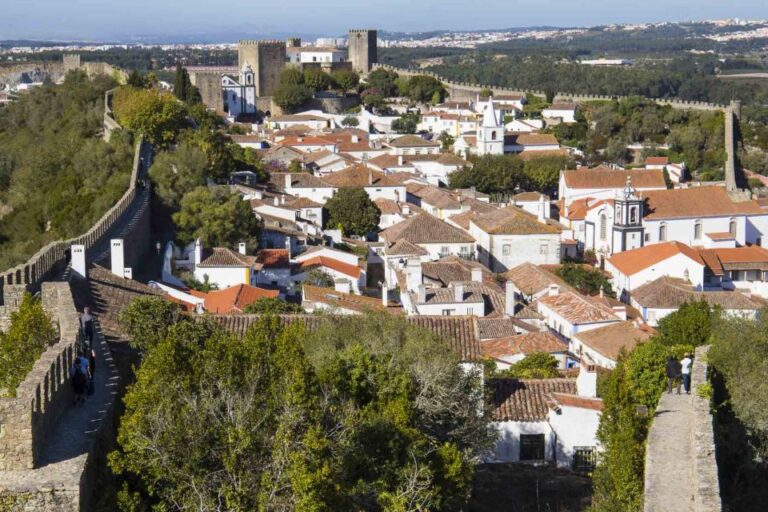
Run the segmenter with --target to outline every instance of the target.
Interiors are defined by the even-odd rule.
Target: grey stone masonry
[[[705,512],[720,511],[722,507],[715,451],[713,417],[708,397],[699,395],[696,391],[698,386],[709,382],[707,373],[708,367],[706,357],[710,346],[697,348],[692,371],[693,405],[692,440],[694,462],[695,512]]]

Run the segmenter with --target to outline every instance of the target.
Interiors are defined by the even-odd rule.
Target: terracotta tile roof
[[[383,173],[363,164],[356,164],[331,174],[323,180],[332,186],[340,188],[349,187],[386,187],[401,186],[400,183],[390,180],[388,176]]]
[[[572,324],[581,324],[611,322],[617,322],[620,320],[613,311],[612,309],[602,304],[592,301],[578,293],[566,291],[553,296],[545,296],[540,298],[538,302],[555,312],[560,316]]]
[[[463,213],[458,214],[448,217],[451,222],[456,225],[467,231],[468,231],[470,226],[470,221],[478,214],[470,210]]]
[[[293,209],[310,208],[319,208],[323,206],[323,205],[305,197],[301,197],[285,204]]]
[[[390,199],[382,198],[378,198],[373,201],[383,215],[394,215],[401,214],[402,212],[400,205],[397,201]]]
[[[575,110],[578,106],[574,103],[570,102],[555,102],[545,109],[558,110]]]
[[[336,271],[356,279],[360,277],[361,273],[360,267],[346,263],[340,261],[326,256],[318,256],[301,261],[294,270],[294,273],[303,273],[317,267],[325,267]]]
[[[384,307],[381,299],[339,292],[332,288],[324,288],[303,284],[303,300],[309,302],[318,302],[326,304],[330,306],[364,313],[370,311],[384,311],[393,314],[403,314],[403,309],[394,303],[390,303],[389,307]]]
[[[667,190],[662,170],[617,170],[601,168],[593,169],[574,170],[563,171],[564,182],[570,189],[623,189],[626,185],[628,175],[632,180],[632,184],[635,189],[647,189],[654,188]],[[645,192],[645,196],[651,192]]]
[[[448,210],[460,210],[463,205],[449,193],[436,187],[429,186],[422,188],[419,192],[419,196],[421,201],[439,209]]]
[[[649,267],[681,253],[704,267],[705,263],[698,251],[680,242],[672,241],[648,245],[632,250],[620,252],[615,254],[608,259],[609,262],[626,276],[631,276]]]
[[[277,298],[280,292],[276,290],[269,290],[249,285],[242,284],[222,290],[208,292],[205,298],[204,307],[207,312],[219,314],[242,313],[247,306],[260,299],[265,298]]]
[[[470,197],[459,197],[458,199],[463,207],[468,207],[470,211],[477,214],[481,214],[493,212],[499,210],[498,207],[488,202],[483,201]]]
[[[576,383],[575,379],[557,378],[553,379],[523,380],[513,379],[494,379],[487,381],[491,392],[492,416],[494,421],[540,422],[546,420],[552,401],[552,393],[560,393],[572,395],[576,395]]]
[[[332,188],[330,185],[321,179],[307,172],[287,173],[280,172],[270,173],[269,179],[269,183],[276,189],[281,191],[285,189],[286,176],[291,176],[291,188]]]
[[[428,213],[420,213],[384,230],[380,234],[380,238],[390,243],[403,239],[415,244],[458,243],[474,243],[475,239],[467,233],[438,219]]]
[[[712,233],[705,233],[705,236],[713,240],[730,240],[735,239],[735,235],[729,232],[716,232]]]
[[[645,159],[645,164],[648,165],[666,165],[670,162],[669,161],[668,157],[662,156],[650,156]]]
[[[531,191],[529,192],[524,192],[516,194],[511,198],[516,201],[531,202],[538,202],[543,195],[546,201],[547,197],[539,192]]]
[[[653,336],[651,331],[638,328],[632,321],[625,321],[607,325],[599,328],[577,333],[574,337],[600,354],[614,361],[618,358],[620,350],[623,348],[628,352],[632,351],[638,343],[645,341]]]
[[[440,143],[426,140],[420,136],[414,135],[404,135],[391,140],[388,145],[395,148],[422,147],[440,147]]]
[[[335,146],[336,143],[323,137],[315,136],[307,136],[303,137],[299,136],[288,136],[279,141],[280,145],[292,147],[311,146]]]
[[[643,193],[646,203],[644,218],[648,220],[688,217],[712,217],[734,215],[752,215],[765,213],[755,201],[734,202],[723,187],[711,186],[683,189],[661,190],[647,191]]]
[[[241,254],[228,248],[215,247],[207,258],[203,259],[198,266],[201,267],[251,267],[256,261],[256,257]]]
[[[395,243],[388,247],[385,252],[388,256],[405,255],[428,255],[429,253],[427,250],[404,239],[398,239]]]
[[[481,342],[481,349],[484,357],[495,359],[500,359],[521,354],[528,355],[536,352],[553,353],[562,353],[568,351],[568,344],[564,343],[553,334],[548,331],[539,331],[484,341]]]
[[[596,398],[588,398],[570,394],[560,393],[551,393],[551,397],[558,405],[598,411],[602,411],[604,406],[602,399]]]
[[[738,291],[713,291],[701,292],[694,290],[692,286],[682,279],[677,279],[666,276],[662,276],[654,281],[641,286],[632,293],[631,299],[643,307],[658,309],[676,309],[686,302],[704,300],[711,305],[716,305],[728,310],[760,310],[765,306],[764,302],[758,299],[749,297]]]
[[[409,324],[429,330],[440,338],[465,361],[478,361],[480,354],[480,343],[477,334],[476,317],[447,316],[413,316],[405,319]],[[257,315],[231,315],[223,316],[211,315],[210,318],[228,330],[240,336],[244,335],[249,326],[257,322],[261,318]],[[310,315],[278,315],[279,320],[282,325],[289,325],[296,322],[302,322],[310,331],[316,330],[326,323],[335,321],[333,316]]]
[[[475,215],[470,221],[483,231],[490,234],[518,234],[522,235],[533,234],[557,234],[561,231],[556,227],[548,223],[539,222],[537,218],[531,214],[515,206],[508,206],[508,207],[488,213]]]
[[[559,146],[559,142],[555,136],[551,134],[533,133],[512,133],[508,134],[505,134],[505,144],[509,145],[514,144],[525,146],[555,145]]]
[[[411,293],[411,302],[414,304],[453,304],[457,303],[454,288],[432,288],[426,290],[425,301],[421,303],[418,299],[418,295],[415,291]],[[483,296],[477,292],[464,289],[461,302],[464,303],[479,303],[484,304]]]
[[[287,249],[261,249],[257,255],[257,263],[261,264],[263,268],[289,268],[289,254]]]
[[[432,153],[434,154],[422,155],[408,155],[404,156],[405,162],[436,162],[444,165],[459,166],[472,166],[471,162],[464,159],[453,153]]]
[[[721,265],[724,270],[768,270],[768,249],[753,245],[734,248],[720,248],[704,250],[700,250],[702,257],[704,252],[711,253],[718,259]]]
[[[478,318],[477,322],[479,330],[479,336],[481,340],[485,340],[501,338],[513,336],[517,334],[516,326],[519,325],[511,318]]]
[[[483,283],[493,286],[501,293],[501,288],[497,285],[495,275],[486,267],[478,262],[470,261],[454,256],[448,256],[435,261],[427,262],[422,262],[422,275],[427,278],[438,282],[443,286],[447,286],[453,282],[472,282],[472,269],[478,268],[482,271]]]
[[[558,276],[530,262],[526,262],[511,269],[506,272],[505,277],[523,294],[527,296],[533,296],[547,290],[553,284],[560,286],[561,292],[565,290],[576,291]]]

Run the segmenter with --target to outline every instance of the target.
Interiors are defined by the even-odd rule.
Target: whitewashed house
[[[560,123],[571,124],[576,122],[576,117],[577,105],[573,103],[563,102],[555,102],[548,107],[542,110],[542,116],[548,124],[558,124]]]
[[[427,213],[422,212],[403,221],[383,231],[379,235],[380,239],[385,241],[390,247],[401,240],[419,247],[428,253],[430,259],[434,260],[451,255],[467,258],[474,257],[476,253],[475,240],[471,235]]]
[[[536,305],[538,313],[544,317],[544,321],[551,330],[565,339],[569,340],[579,333],[602,327],[609,324],[627,320],[625,307],[611,308],[599,301],[593,300],[578,293],[569,291],[561,292],[557,285],[552,285],[547,296],[538,299]]]
[[[256,263],[256,258],[246,254],[246,244],[241,243],[237,252],[227,248],[217,247],[205,252],[199,239],[195,242],[194,253],[194,264],[193,273],[196,280],[202,283],[206,282],[220,289],[227,288],[241,284],[249,285],[254,284],[254,267]]]
[[[580,358],[582,367],[589,365],[595,365],[603,368],[614,369],[622,349],[628,354],[640,343],[646,341],[653,336],[653,330],[642,324],[637,324],[631,320],[622,322],[614,323],[591,330],[577,333],[570,341],[570,352]]]

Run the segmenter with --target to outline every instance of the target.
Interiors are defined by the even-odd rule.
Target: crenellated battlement
[[[238,44],[242,46],[263,47],[286,47],[286,41],[274,40],[240,40]]]

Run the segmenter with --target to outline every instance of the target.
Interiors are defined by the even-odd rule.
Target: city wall
[[[539,96],[545,96],[545,92],[540,90],[527,90],[474,84],[461,82],[452,82],[444,79],[436,73],[425,71],[409,70],[382,64],[374,64],[373,69],[384,69],[394,71],[400,75],[409,77],[421,75],[431,76],[443,82],[451,99],[455,101],[463,101],[476,100],[479,93],[484,90],[491,90],[494,95],[518,95],[527,94]],[[678,109],[709,111],[717,111],[724,110],[725,106],[712,103],[689,101],[674,99],[663,99],[649,98],[661,105],[668,105]],[[554,101],[573,101],[577,102],[604,101],[626,98],[626,96],[588,95],[559,92],[554,96]]]

